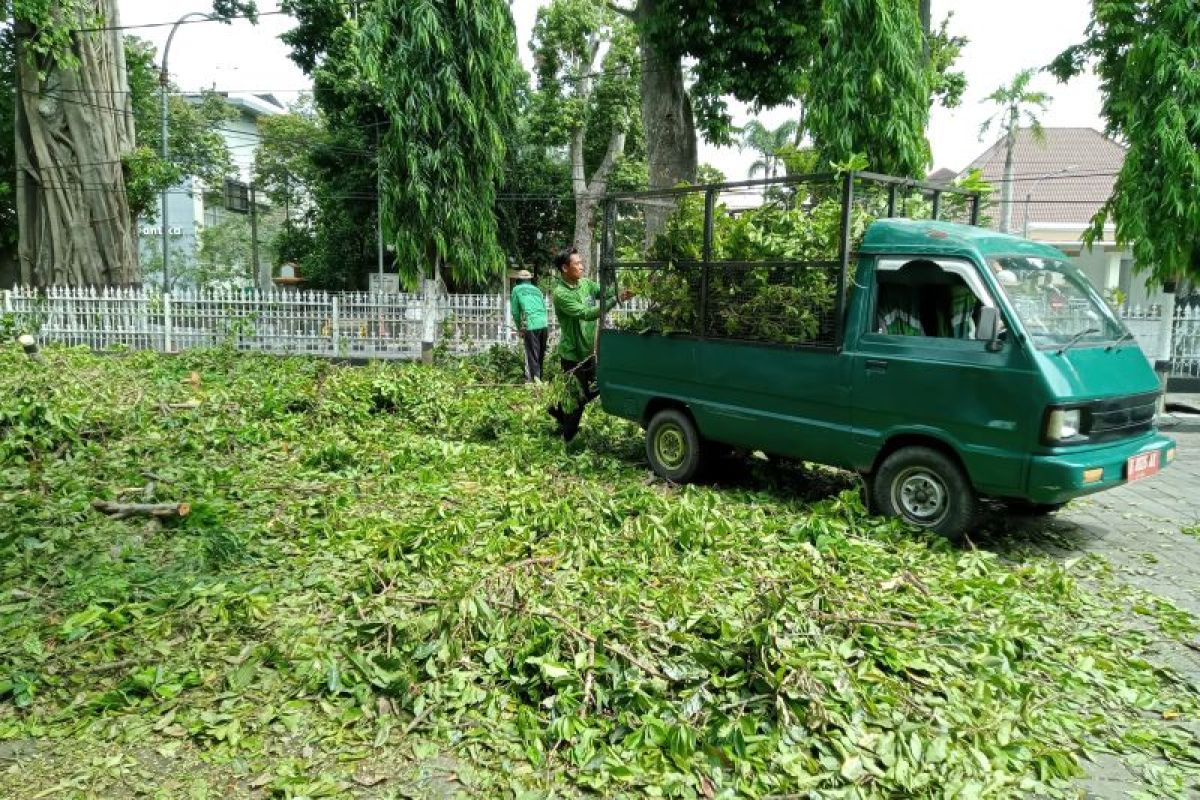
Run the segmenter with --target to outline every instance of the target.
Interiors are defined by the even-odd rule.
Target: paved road
[[[1097,552],[1111,563],[1119,579],[1169,600],[1196,617],[1200,617],[1200,418],[1166,418],[1162,430],[1178,442],[1178,459],[1157,476],[1074,502],[1052,519],[1018,524],[1030,528],[1038,548],[1059,558]],[[1106,800],[1129,797],[1135,791],[1154,793],[1117,759],[1101,755],[1088,766],[1088,778],[1081,783],[1087,797]],[[1200,687],[1200,653],[1178,644],[1162,642],[1156,656]],[[1194,528],[1192,535],[1182,532]]]

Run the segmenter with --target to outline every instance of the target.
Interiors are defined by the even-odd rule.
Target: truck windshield
[[[1080,346],[1110,342],[1122,337],[1126,330],[1109,307],[1102,301],[1086,279],[1068,262],[1056,259],[1021,256],[989,258],[989,266],[1027,332],[1039,348],[1048,349],[1071,344]]]

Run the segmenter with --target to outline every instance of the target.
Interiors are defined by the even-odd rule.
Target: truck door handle
[[[888,365],[888,361],[880,359],[865,359],[865,367],[868,372],[886,372]]]

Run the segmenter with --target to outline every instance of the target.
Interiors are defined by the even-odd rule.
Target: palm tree
[[[1018,73],[1009,85],[999,87],[981,102],[993,102],[999,107],[992,117],[982,124],[979,134],[981,140],[995,122],[1004,133],[1006,152],[1001,207],[1001,232],[1008,233],[1011,229],[1013,186],[1013,153],[1017,136],[1023,120],[1028,123],[1031,133],[1036,141],[1044,141],[1044,132],[1037,112],[1045,111],[1052,98],[1048,93],[1028,90],[1029,84],[1036,73],[1035,69],[1025,69]]]
[[[797,131],[797,123],[789,120],[773,130],[767,128],[757,120],[751,120],[742,130],[741,148],[751,148],[761,157],[749,167],[749,177],[753,179],[760,174],[769,179],[775,177],[779,173],[783,163],[779,154],[782,149],[791,144],[791,140]]]

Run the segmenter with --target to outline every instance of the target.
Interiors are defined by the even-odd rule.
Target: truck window
[[[876,269],[876,301],[873,331],[883,335],[935,337],[973,340],[981,308],[994,305],[973,266],[966,262],[950,261],[884,259]]]

